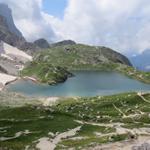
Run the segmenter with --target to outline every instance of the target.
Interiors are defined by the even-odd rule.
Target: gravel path
[[[40,139],[39,138],[39,142],[36,146],[36,148],[38,148],[40,150],[54,150],[55,149],[57,144],[60,142],[61,142],[62,139],[73,136],[77,133],[76,132],[80,130],[81,126],[78,127],[63,133],[57,135],[54,139],[50,139],[46,137],[44,137]]]

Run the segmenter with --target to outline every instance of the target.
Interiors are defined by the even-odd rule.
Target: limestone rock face
[[[25,63],[29,62],[27,61],[32,61],[32,56],[29,55],[23,51],[19,50],[19,49],[1,41],[0,44],[0,72],[13,75],[17,75],[20,69],[22,69]]]
[[[13,20],[12,13],[11,9],[8,7],[8,5],[1,3],[0,6],[0,15],[4,17],[5,19],[7,24],[10,31],[11,32],[15,34],[19,37],[23,37],[22,34],[16,27]]]
[[[0,15],[0,40],[1,40],[13,46],[20,47],[25,41],[25,39],[23,37],[19,36],[14,33],[10,32],[12,31],[10,30],[6,20],[3,16]]]
[[[38,50],[39,48],[39,47],[32,43],[26,41],[24,37],[23,37],[21,33],[17,28],[14,23],[12,15],[11,10],[6,4],[0,4],[0,41],[4,41],[4,42],[9,44],[22,50],[26,51],[31,50],[31,51]]]
[[[150,144],[148,143],[144,143],[140,146],[134,146],[133,145],[132,150],[150,150]]]

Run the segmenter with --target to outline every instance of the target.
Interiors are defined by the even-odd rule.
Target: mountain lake
[[[150,84],[145,84],[141,82],[134,79],[132,79],[119,73],[113,72],[93,71],[77,71],[72,73],[75,75],[75,76],[68,79],[66,82],[55,85],[38,84],[33,82],[29,80],[19,80],[13,83],[8,85],[7,88],[8,91],[17,92],[21,93],[28,96],[57,97],[63,96],[64,97],[81,96],[88,97],[105,95],[109,95],[127,92],[150,91]]]

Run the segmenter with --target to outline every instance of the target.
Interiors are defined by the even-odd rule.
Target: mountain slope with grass
[[[4,92],[0,94],[0,149],[9,149],[14,150],[27,149],[35,149],[60,150],[64,149],[67,150],[71,149],[76,150],[91,150],[94,148],[100,149],[105,147],[109,147],[107,149],[115,150],[120,148],[120,146],[126,150],[130,150],[136,146],[140,147],[140,143],[142,144],[150,140],[149,134],[150,128],[149,110],[150,104],[150,94],[138,93],[129,93],[117,95],[110,96],[86,98],[61,98],[52,105],[43,106],[47,100],[46,99],[38,100],[27,98],[18,94],[10,93],[5,94]],[[146,147],[147,145],[143,146]]]
[[[63,67],[55,66],[50,64],[39,62],[41,63],[36,62],[32,62],[30,63],[29,64],[27,68],[26,68],[22,71],[21,72],[21,76],[29,76],[33,78],[38,82],[46,83],[51,85],[63,82],[67,80],[67,78],[71,77],[72,75],[71,73],[64,68]]]
[[[36,53],[33,59],[33,63],[36,64],[40,65],[41,63],[41,68],[45,66],[45,65],[54,66],[58,66],[67,69],[70,73],[71,71],[84,70],[90,70],[111,71],[116,71],[124,74],[132,78],[137,79],[141,81],[146,83],[150,83],[150,73],[145,73],[137,70],[132,67],[132,65],[128,59],[128,58],[121,54],[109,48],[104,47],[88,46],[90,45],[77,44],[72,42],[67,44],[66,46],[66,41],[64,45],[62,43],[64,42],[60,42],[62,46],[54,46],[46,50]],[[27,73],[25,75],[31,76],[33,74],[32,71],[32,65],[28,64],[25,69]],[[46,75],[43,71],[43,75],[39,78],[41,78]],[[34,74],[38,74],[38,72],[34,72]],[[26,70],[31,70],[31,73],[30,71]],[[21,74],[24,75],[24,74],[25,73]]]
[[[126,57],[119,53],[109,48],[103,47],[98,46],[100,47],[86,45],[80,44],[67,44],[69,45],[65,45],[57,46],[53,47],[45,51],[43,51],[39,53],[35,56],[35,60],[38,61],[46,62],[51,63],[57,65],[66,67],[71,70],[81,69],[85,69],[85,67],[89,67],[89,69],[97,66],[100,65],[112,63],[117,63],[124,64],[130,66],[132,66],[130,62]]]

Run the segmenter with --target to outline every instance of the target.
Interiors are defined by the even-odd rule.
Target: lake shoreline
[[[19,82],[15,82],[14,84],[8,84],[10,85],[6,88],[11,91],[20,92],[26,95],[30,96],[51,97],[75,97],[73,96],[90,97],[97,96],[102,95],[100,96],[116,94],[128,92],[150,91],[150,86],[149,84],[145,84],[137,80],[132,79],[119,73],[115,72],[111,72],[105,71],[107,72],[97,71],[78,71],[76,72],[72,72],[76,75],[74,77],[70,78],[64,82],[59,84],[53,85],[43,84],[39,82],[34,78],[26,76],[27,77],[20,78]]]
[[[2,91],[5,87],[6,86],[9,84],[10,84],[18,80],[19,78],[19,77],[6,74],[2,73],[0,73],[0,80],[1,78],[0,85],[0,91]]]

